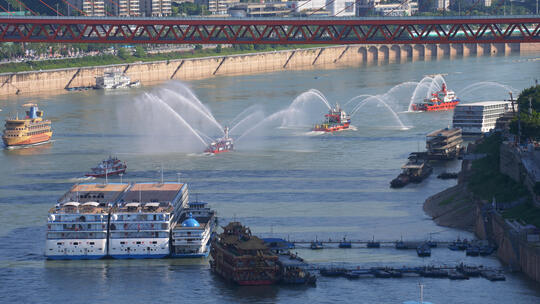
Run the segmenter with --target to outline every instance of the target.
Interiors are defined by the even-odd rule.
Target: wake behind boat
[[[123,162],[116,157],[109,156],[109,158],[101,162],[97,167],[93,168],[91,172],[85,174],[85,176],[90,177],[103,177],[125,173],[127,166],[125,162]]]
[[[336,108],[330,109],[329,113],[325,115],[326,120],[321,124],[315,125],[312,131],[333,132],[342,130],[349,129],[351,120],[349,115],[344,111],[340,108],[339,104],[336,104]]]

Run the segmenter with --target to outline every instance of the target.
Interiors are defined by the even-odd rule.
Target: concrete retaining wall
[[[50,93],[68,88],[88,86],[95,86],[95,77],[100,76],[108,69],[115,68],[123,70],[134,81],[140,81],[144,84],[166,81],[170,79],[191,80],[199,79],[222,75],[234,75],[259,73],[292,69],[334,68],[343,65],[359,64],[373,62],[394,62],[414,60],[427,60],[444,57],[484,55],[518,52],[532,52],[540,51],[540,43],[531,44],[471,45],[354,45],[291,50],[226,56],[141,63],[41,71],[0,74],[0,97],[5,97],[21,94],[37,94]]]

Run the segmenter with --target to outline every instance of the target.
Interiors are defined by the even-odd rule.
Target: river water
[[[425,284],[425,300],[435,303],[539,303],[540,287],[522,275],[509,273],[506,281],[493,283],[481,278],[460,281],[420,278],[347,280],[343,278],[319,278],[316,287],[232,287],[210,273],[207,260],[46,261],[43,256],[47,210],[91,167],[111,153],[126,161],[129,169],[122,181],[159,181],[159,168],[163,166],[165,180],[180,180],[189,184],[191,196],[206,201],[218,211],[222,224],[235,219],[249,226],[255,234],[296,239],[355,239],[406,240],[471,238],[472,234],[435,225],[422,210],[423,201],[429,196],[455,184],[454,180],[440,180],[435,177],[443,171],[458,171],[459,161],[436,165],[433,176],[422,183],[397,190],[389,189],[389,181],[397,175],[408,154],[423,148],[427,132],[451,125],[451,113],[405,113],[415,84],[427,75],[442,73],[446,82],[465,102],[506,99],[508,89],[520,90],[533,84],[540,71],[539,55],[445,59],[394,64],[379,64],[331,70],[294,71],[231,77],[219,77],[186,83],[220,122],[231,122],[237,114],[254,106],[268,116],[289,106],[297,96],[312,88],[321,91],[331,103],[339,102],[351,113],[356,101],[345,105],[348,100],[360,94],[383,94],[399,84],[389,95],[382,96],[406,128],[402,127],[388,108],[376,100],[367,103],[351,118],[355,129],[334,134],[311,134],[304,120],[297,118],[300,123],[284,124],[282,118],[261,124],[240,140],[234,152],[211,156],[200,153],[201,143],[192,145],[184,139],[190,134],[185,125],[148,99],[160,95],[169,103],[176,95],[162,95],[165,90],[180,91],[182,84],[172,83],[115,92],[92,91],[62,94],[52,97],[23,97],[0,101],[1,121],[27,101],[36,101],[54,123],[54,143],[29,148],[0,151],[0,302],[35,303],[306,303],[354,302],[359,303],[398,303],[419,298],[418,282]],[[371,249],[360,248],[313,251],[297,247],[297,252],[308,261],[319,264],[345,264],[350,266],[454,264],[461,262],[503,267],[495,257],[466,257],[464,253],[437,247],[430,258],[418,258],[415,251],[397,251],[391,248]],[[311,123],[319,122],[326,110],[318,97],[306,96],[308,108],[319,112]],[[256,119],[244,127],[244,133],[261,121]],[[144,120],[147,112],[153,121]]]

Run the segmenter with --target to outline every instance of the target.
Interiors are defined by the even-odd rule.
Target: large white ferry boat
[[[105,71],[103,76],[96,77],[96,87],[100,89],[112,89],[132,87],[136,87],[140,86],[140,81],[132,82],[131,81],[130,77],[118,70],[108,70],[110,71]]]
[[[171,253],[171,257],[184,258],[188,258],[207,257],[210,249],[210,240],[217,224],[216,212],[210,209],[205,202],[189,202],[189,208],[183,211],[178,221],[173,228],[172,233],[171,242],[172,248]]]
[[[132,186],[119,203],[111,209],[109,231],[109,256],[119,259],[134,258],[162,258],[170,255],[170,233],[172,226],[176,221],[175,216],[181,213],[183,209],[188,207],[188,194],[187,185],[176,183],[137,183]]]
[[[48,217],[45,256],[49,259],[98,259],[107,256],[107,228],[110,210],[112,203],[116,202],[130,185],[124,184],[80,184],[72,187],[59,201],[54,208],[50,209]]]

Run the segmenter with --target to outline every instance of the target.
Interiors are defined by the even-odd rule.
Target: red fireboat
[[[116,157],[109,156],[108,160],[103,160],[97,167],[93,168],[91,172],[85,174],[85,176],[92,177],[97,177],[95,178],[103,177],[125,173],[127,166],[125,162],[123,162]]]
[[[229,137],[229,128],[225,126],[224,131],[224,137],[219,139],[218,140],[211,143],[204,152],[207,153],[211,153],[215,154],[220,153],[231,151],[233,150],[233,139]]]
[[[336,104],[336,108],[330,109],[329,113],[325,115],[326,119],[324,123],[315,125],[312,131],[316,131],[331,132],[349,129],[351,120],[349,115],[344,111],[340,108],[339,104]]]
[[[424,99],[424,103],[418,104],[412,104],[412,111],[441,111],[454,109],[458,105],[460,101],[456,96],[454,91],[447,90],[446,84],[444,82],[440,91],[433,93],[431,99]]]

